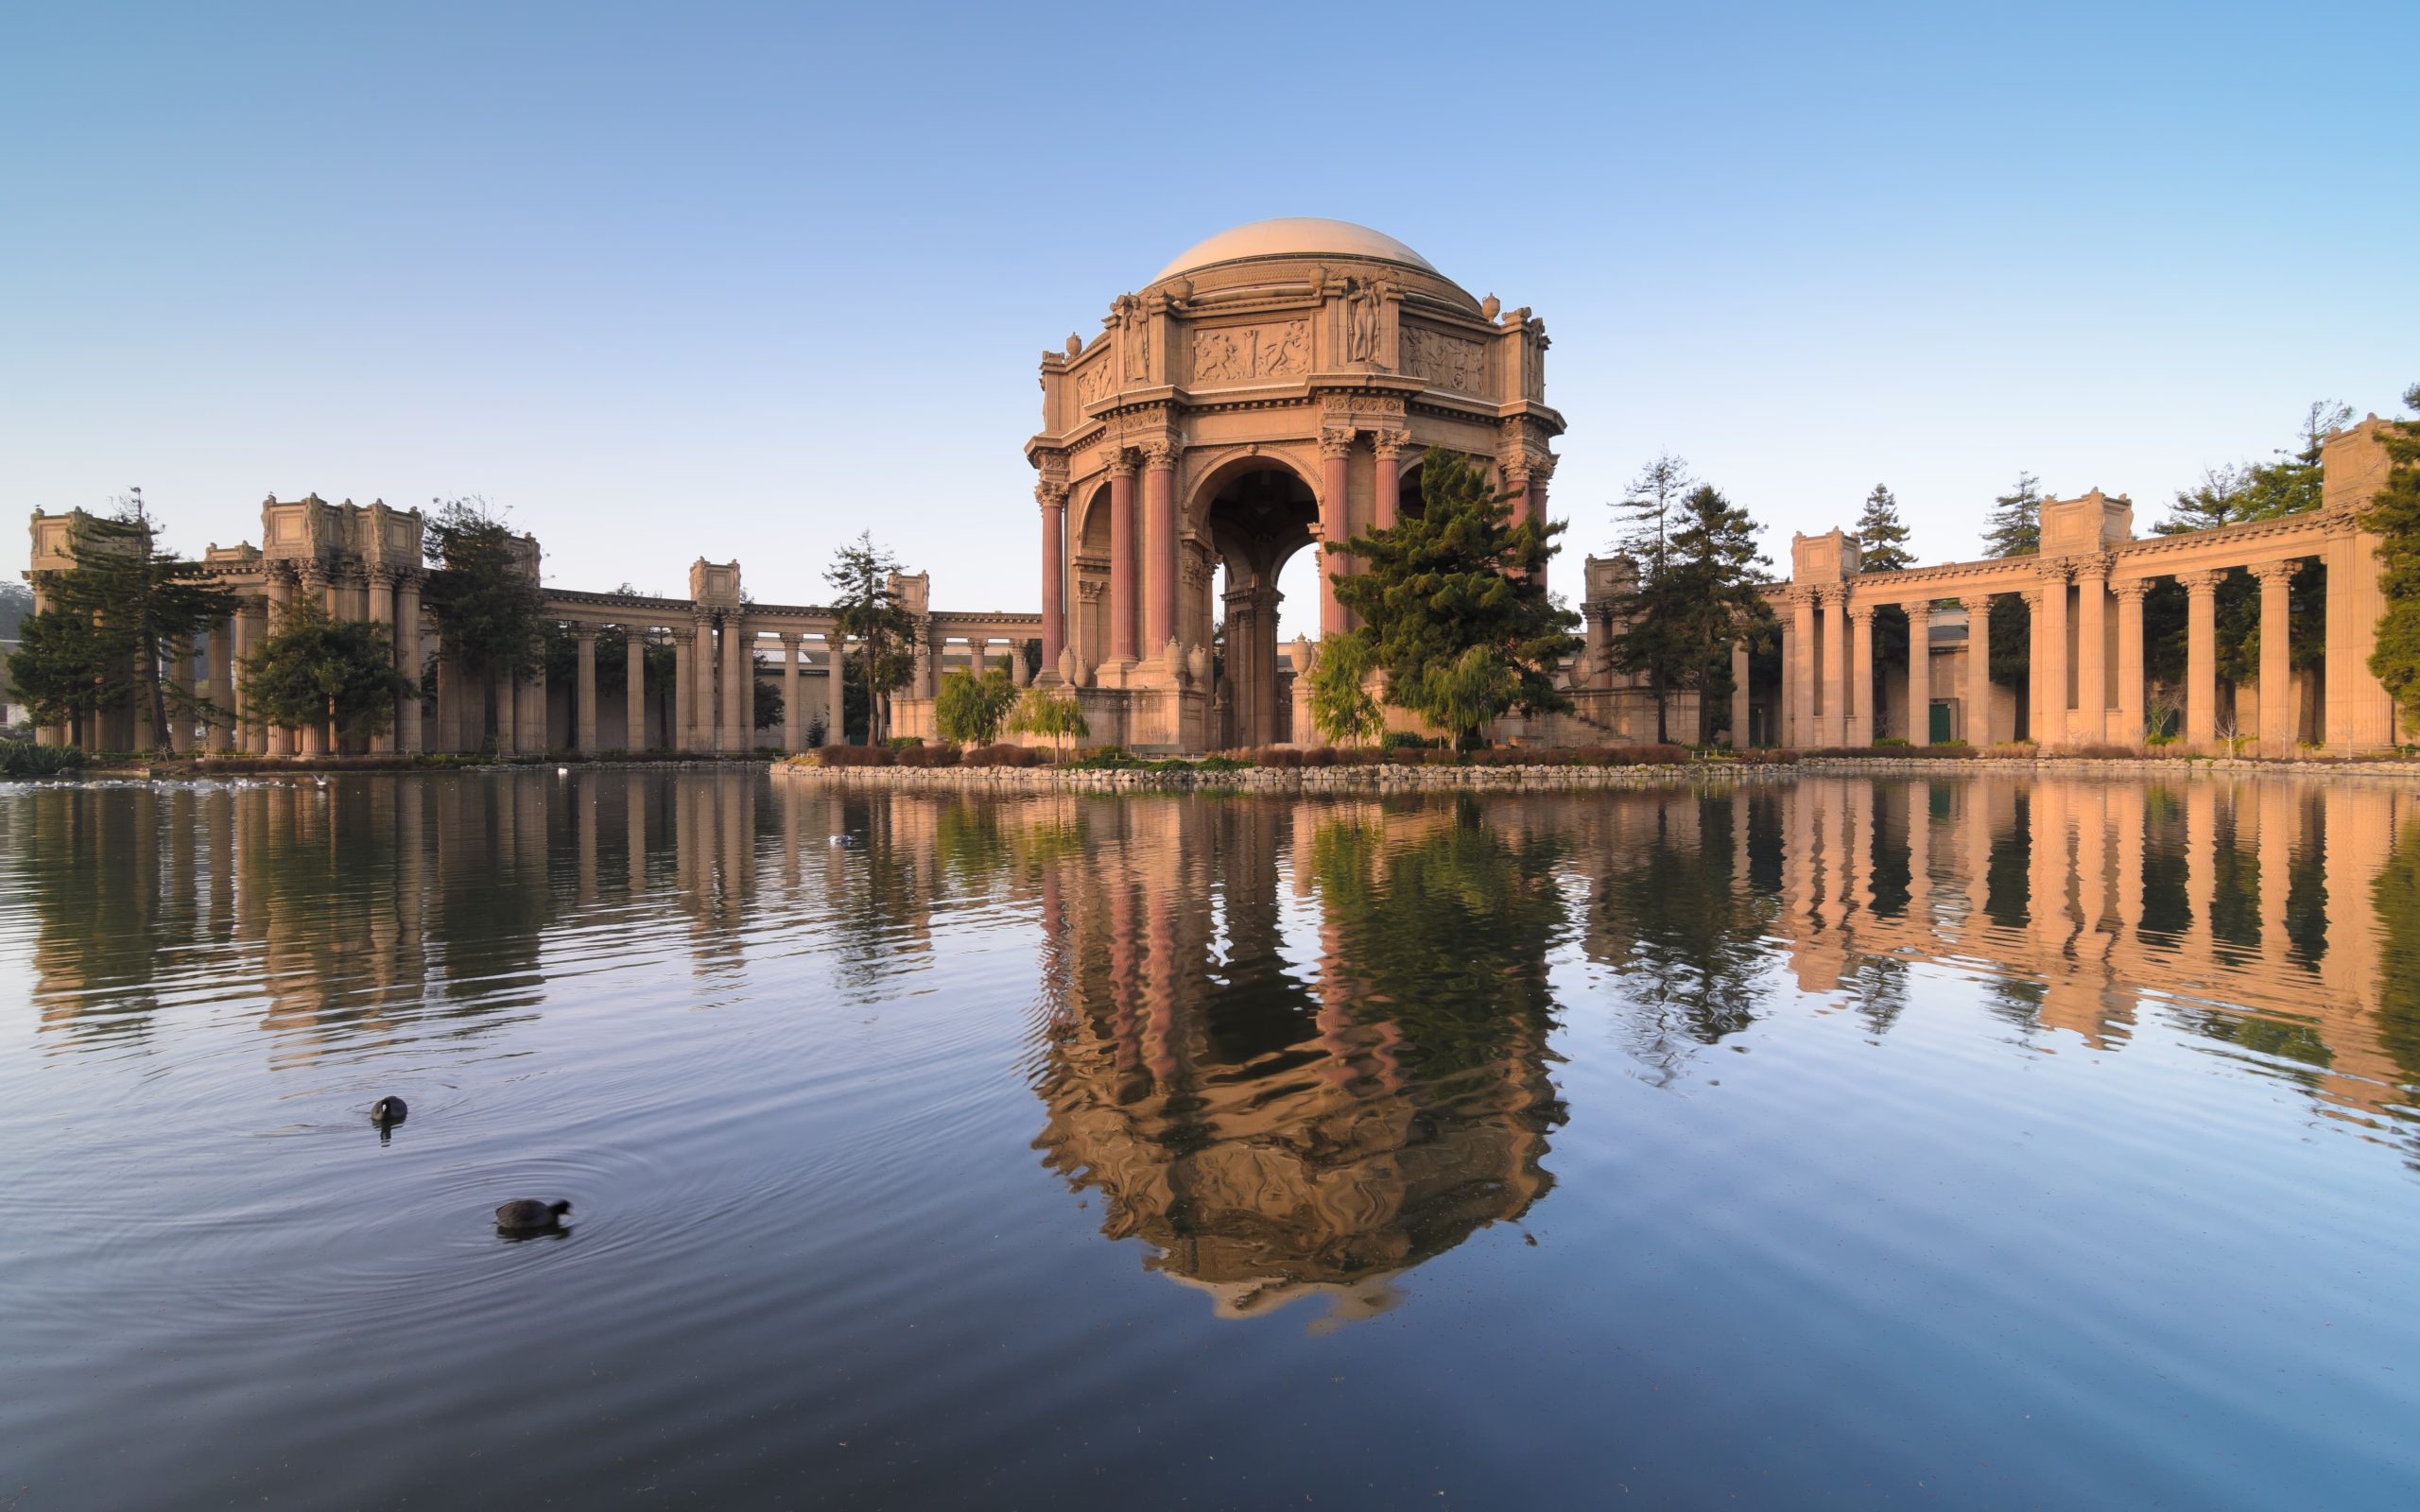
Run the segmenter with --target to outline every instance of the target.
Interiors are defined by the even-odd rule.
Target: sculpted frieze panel
[[[1080,403],[1088,405],[1109,396],[1115,388],[1115,372],[1107,352],[1078,375],[1078,390]]]
[[[1192,333],[1192,377],[1195,384],[1236,383],[1267,378],[1288,378],[1305,375],[1310,369],[1310,334],[1307,320],[1298,319],[1247,327],[1196,328]]]
[[[1486,343],[1478,338],[1406,323],[1400,334],[1401,371],[1423,378],[1438,387],[1478,396],[1486,391]]]

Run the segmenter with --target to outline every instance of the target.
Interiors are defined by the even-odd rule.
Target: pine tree
[[[1645,678],[1655,702],[1658,743],[1669,741],[1668,692],[1695,690],[1700,693],[1701,739],[1710,726],[1713,704],[1730,690],[1729,649],[1743,627],[1769,624],[1770,612],[1754,587],[1765,562],[1756,550],[1754,522],[1712,486],[1698,485],[1632,537],[1632,544],[1647,548],[1650,527],[1666,532],[1662,565],[1638,559],[1633,589],[1616,598],[1612,614],[1618,627],[1607,653],[1616,669]],[[1658,458],[1633,491],[1644,517],[1668,458]]]
[[[546,621],[544,593],[532,566],[533,544],[512,533],[501,515],[491,510],[485,500],[474,496],[434,505],[425,528],[424,550],[429,569],[423,598],[437,622],[441,657],[471,679],[493,678],[509,684],[540,669],[545,657]]]
[[[2043,500],[2036,475],[2022,472],[2011,491],[1996,497],[1982,535],[1986,558],[2000,558],[2038,554],[2040,542],[2040,510]]]
[[[1488,721],[1512,709],[1529,713],[1566,711],[1570,705],[1552,681],[1556,662],[1582,644],[1570,631],[1578,617],[1553,604],[1541,580],[1564,524],[1536,521],[1512,523],[1509,495],[1495,492],[1481,469],[1461,454],[1431,447],[1421,463],[1423,508],[1391,527],[1325,547],[1329,553],[1360,558],[1359,573],[1331,575],[1339,603],[1360,616],[1374,661],[1388,675],[1387,702],[1418,712],[1468,746],[1476,743]],[[1481,677],[1464,659],[1476,648],[1486,674]],[[1484,718],[1471,718],[1474,697],[1488,708]]]
[[[1887,486],[1877,484],[1865,502],[1854,533],[1859,544],[1861,568],[1868,572],[1901,572],[1915,565],[1915,557],[1907,545],[1911,534],[1898,513],[1894,496]]]
[[[833,606],[838,632],[858,642],[848,662],[866,700],[868,745],[879,744],[884,730],[879,713],[884,696],[906,685],[913,676],[915,616],[901,602],[892,583],[902,563],[868,532],[836,551],[824,577],[837,593]]]
[[[320,603],[306,594],[280,610],[270,636],[243,662],[247,722],[284,729],[323,728],[331,753],[389,729],[398,698],[416,690],[414,682],[395,667],[393,641],[385,626],[367,622],[332,620]]]
[[[2392,461],[2387,483],[2363,510],[2361,524],[2380,537],[2381,590],[2386,602],[2369,664],[2402,711],[2407,731],[2420,731],[2420,421],[2407,421],[2381,429],[2380,436]],[[2407,406],[2420,413],[2420,385],[2415,385],[2403,395]]]
[[[68,544],[74,567],[51,576],[46,585],[52,611],[87,620],[95,631],[91,638],[55,634],[52,644],[83,644],[95,661],[93,697],[86,707],[95,713],[130,703],[146,712],[154,739],[164,741],[170,709],[188,716],[204,712],[208,703],[163,677],[164,666],[191,659],[195,638],[237,609],[240,597],[219,584],[206,566],[161,549],[138,488],[116,514],[103,516],[76,512]]]

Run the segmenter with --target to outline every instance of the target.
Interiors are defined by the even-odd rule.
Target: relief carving
[[[1115,390],[1115,370],[1108,356],[1104,354],[1078,377],[1078,390],[1080,403],[1088,405],[1106,397]]]
[[[1485,343],[1477,338],[1407,324],[1400,335],[1403,371],[1452,391],[1477,395],[1485,393]]]
[[[1150,341],[1148,322],[1137,320],[1126,331],[1124,343],[1126,375],[1130,380],[1146,381],[1149,375],[1149,354]]]
[[[1196,383],[1242,382],[1259,378],[1298,377],[1308,372],[1310,365],[1308,322],[1297,319],[1260,327],[1198,329],[1193,332],[1193,378]]]

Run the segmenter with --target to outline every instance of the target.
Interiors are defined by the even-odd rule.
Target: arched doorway
[[[1252,456],[1219,469],[1203,481],[1196,497],[1205,500],[1198,518],[1218,559],[1221,591],[1219,603],[1223,646],[1222,689],[1227,697],[1227,742],[1239,747],[1267,745],[1281,739],[1287,726],[1279,701],[1279,574],[1290,558],[1312,543],[1320,508],[1309,483],[1288,466],[1265,456]]]

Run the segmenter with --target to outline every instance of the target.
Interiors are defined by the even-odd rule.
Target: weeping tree
[[[2381,588],[2386,603],[2369,664],[2400,708],[2407,732],[2420,733],[2420,421],[2406,421],[2381,432],[2392,463],[2386,485],[2364,508],[2362,524],[2380,537]],[[2420,385],[2413,385],[2403,396],[2407,407],[2420,413]]]
[[[1316,730],[1333,743],[1361,745],[1381,730],[1384,719],[1377,700],[1368,691],[1369,679],[1377,666],[1367,630],[1356,630],[1324,637],[1320,643],[1309,675],[1309,709]]]
[[[944,739],[962,745],[988,745],[994,740],[1017,702],[1020,691],[1014,686],[1006,658],[980,671],[955,668],[944,675],[937,691],[935,713],[937,730]]]
[[[1495,491],[1479,465],[1458,453],[1430,447],[1421,464],[1423,507],[1392,526],[1326,546],[1327,553],[1359,558],[1361,572],[1331,575],[1339,603],[1360,616],[1371,662],[1387,675],[1386,702],[1416,712],[1467,747],[1478,744],[1486,725],[1511,710],[1530,713],[1567,711],[1572,706],[1553,682],[1557,662],[1580,648],[1576,616],[1549,599],[1543,579],[1564,524],[1512,520],[1511,494]]]

